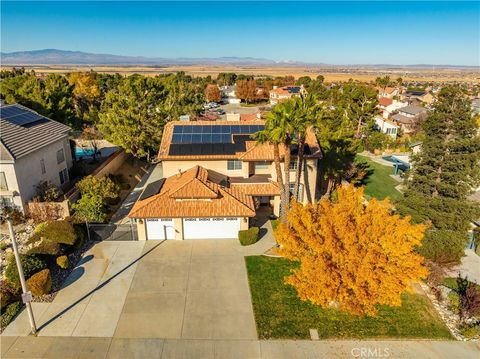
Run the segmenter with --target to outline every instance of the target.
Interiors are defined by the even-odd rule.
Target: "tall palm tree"
[[[289,207],[290,199],[290,190],[289,192],[290,178],[291,146],[294,133],[295,106],[294,101],[289,100],[281,103],[275,106],[273,110],[268,115],[265,124],[265,130],[256,133],[253,137],[259,142],[263,143],[267,142],[273,144],[274,154],[274,161],[277,177],[277,181],[281,189],[280,192],[281,201],[280,212],[280,218],[282,222],[287,222],[286,212]],[[280,147],[284,147],[284,175],[282,175],[280,153]]]
[[[294,121],[295,139],[297,147],[296,168],[295,181],[293,194],[293,198],[297,200],[299,196],[300,181],[303,169],[304,154],[307,132],[315,121],[320,108],[314,95],[309,94],[306,96],[300,96],[295,99],[295,107],[296,113]]]

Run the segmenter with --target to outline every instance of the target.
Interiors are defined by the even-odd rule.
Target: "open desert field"
[[[45,75],[49,73],[66,73],[74,71],[88,71],[92,70],[102,73],[117,73],[128,75],[136,73],[153,76],[160,74],[171,73],[182,71],[193,76],[211,76],[215,78],[220,72],[233,72],[238,74],[253,75],[258,77],[265,76],[282,76],[291,75],[297,78],[303,76],[309,76],[313,78],[321,74],[325,77],[325,82],[342,82],[351,79],[368,82],[379,76],[389,75],[393,79],[400,77],[407,81],[438,82],[445,82],[454,81],[471,83],[480,81],[480,75],[477,68],[433,68],[395,67],[390,68],[384,67],[367,67],[313,66],[309,67],[285,66],[207,66],[147,66],[137,65],[133,66],[99,65],[24,65],[27,70],[33,69],[38,75]],[[4,70],[13,66],[3,66]]]

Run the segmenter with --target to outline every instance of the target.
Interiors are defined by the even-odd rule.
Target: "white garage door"
[[[240,229],[240,218],[183,218],[184,239],[231,239],[238,238],[238,232]]]
[[[156,239],[158,240],[171,239],[175,239],[175,234],[174,223],[173,219],[162,218],[162,219],[146,219],[147,239],[152,240]]]

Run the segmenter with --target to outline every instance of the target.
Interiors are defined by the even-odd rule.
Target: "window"
[[[296,200],[301,202],[302,200],[303,202],[303,184],[300,183],[299,186],[298,196],[297,196]],[[290,183],[289,186],[290,193],[293,197],[294,191],[294,189],[295,183]]]
[[[295,158],[294,160],[290,162],[290,167],[289,165],[290,171],[296,171],[297,169],[297,162]]]
[[[6,179],[5,172],[0,172],[0,190],[8,190],[8,187]]]
[[[254,166],[255,170],[266,169],[268,169],[270,165],[270,162],[266,161],[257,161]]]
[[[41,173],[44,174],[46,173],[45,163],[44,159],[41,159],[40,161],[41,169]]]
[[[386,134],[396,134],[396,128],[387,128],[386,130]]]
[[[59,149],[61,150],[58,150],[56,154],[57,158],[57,164],[58,164],[62,163],[65,159],[64,153],[63,149]]]
[[[241,170],[242,168],[242,162],[238,160],[228,160],[227,163],[227,170]]]
[[[63,170],[59,172],[60,182],[62,184],[63,184],[68,181],[68,172],[66,168],[64,169]]]

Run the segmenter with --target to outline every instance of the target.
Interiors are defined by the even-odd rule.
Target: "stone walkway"
[[[270,341],[246,340],[189,340],[167,339],[125,338],[59,337],[1,337],[1,358],[76,358],[80,359],[125,358],[177,358],[186,359],[219,358],[223,359],[232,358],[244,359],[269,358],[281,359],[304,358],[388,358],[422,359],[426,358],[435,359],[439,358],[458,359],[478,358],[480,354],[478,343],[470,342],[440,341],[351,341],[288,341],[284,340]]]

